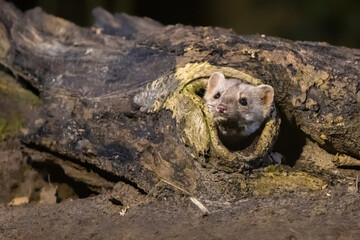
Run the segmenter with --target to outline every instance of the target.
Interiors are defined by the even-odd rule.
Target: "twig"
[[[191,197],[189,196],[189,198],[202,212],[204,216],[206,216],[210,213],[207,209],[201,202],[196,199],[197,198]],[[184,189],[179,187],[174,184],[163,179],[160,180],[164,182],[165,182],[165,183],[170,185],[188,195],[191,195],[190,194],[190,193]]]
[[[193,197],[189,197],[192,202],[202,211],[204,216],[206,216],[210,213],[209,212],[204,205],[195,198]]]

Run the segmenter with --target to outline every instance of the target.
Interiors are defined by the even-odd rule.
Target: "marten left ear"
[[[210,77],[208,81],[207,90],[210,92],[220,84],[224,81],[225,81],[225,77],[222,73],[218,72],[214,72]]]
[[[274,89],[269,85],[260,85],[255,88],[257,88],[260,100],[260,102],[264,105],[264,109],[266,113],[267,116],[268,112],[270,109],[274,99]]]

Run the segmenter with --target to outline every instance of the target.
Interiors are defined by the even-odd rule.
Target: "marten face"
[[[208,83],[204,98],[218,128],[223,135],[228,136],[247,136],[255,132],[269,115],[274,96],[274,91],[272,87],[268,85],[253,86],[248,84],[241,83],[240,80],[234,79],[227,79],[220,73],[214,72],[208,80]]]

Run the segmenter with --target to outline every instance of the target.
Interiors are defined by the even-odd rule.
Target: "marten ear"
[[[255,88],[257,88],[261,104],[263,104],[264,108],[265,111],[264,112],[266,116],[269,112],[274,99],[274,90],[271,86],[267,85],[260,85]]]
[[[213,89],[221,82],[225,80],[225,78],[223,74],[219,72],[214,72],[210,77],[208,81],[207,87],[207,91],[211,92],[212,90]]]

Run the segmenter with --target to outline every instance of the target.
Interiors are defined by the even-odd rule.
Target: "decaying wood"
[[[331,46],[325,43],[295,42],[272,37],[250,36],[239,36],[230,30],[208,27],[192,27],[180,25],[164,26],[152,19],[132,17],[122,14],[113,16],[101,9],[94,9],[95,23],[93,29],[81,28],[67,21],[46,14],[39,8],[23,13],[4,1],[0,1],[0,63],[14,75],[31,84],[33,90],[39,93],[42,104],[35,121],[29,122],[22,140],[32,161],[55,161],[65,169],[86,168],[112,182],[124,181],[146,195],[163,179],[182,193],[216,199],[230,199],[241,195],[246,169],[257,167],[265,162],[276,140],[280,125],[277,109],[281,111],[288,120],[294,121],[300,129],[330,152],[343,154],[360,159],[360,107],[360,50]],[[214,125],[201,97],[207,79],[213,71],[223,72],[226,77],[234,77],[255,85],[265,83],[274,86],[276,106],[262,133],[244,151],[230,152],[219,142]],[[91,181],[92,177],[82,177],[81,181]],[[108,183],[100,182],[99,189]],[[93,180],[90,185],[96,188]]]

